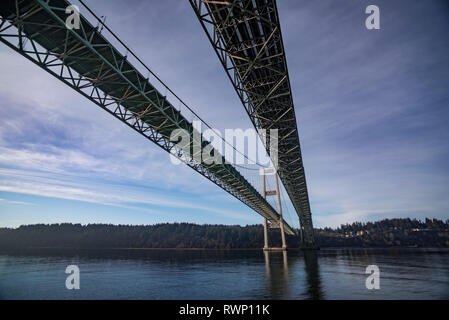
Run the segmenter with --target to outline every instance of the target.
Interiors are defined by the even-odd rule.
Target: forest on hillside
[[[218,249],[261,248],[263,244],[263,225],[200,225],[189,223],[168,223],[152,225],[128,225],[94,224],[83,225],[79,224],[64,223],[62,224],[44,224],[26,225],[15,228],[0,228],[0,249],[40,248],[44,247],[59,248],[191,248]],[[437,219],[427,219],[423,221],[412,219],[386,219],[381,221],[364,223],[357,222],[343,225],[335,229],[329,228],[315,229],[316,244],[321,247],[388,247],[392,246],[419,247],[449,247],[449,220],[444,222]],[[280,236],[279,229],[269,229],[270,246],[280,246]],[[296,248],[300,246],[299,236],[286,236],[288,248]]]
[[[423,221],[415,219],[405,218],[400,219],[385,219],[380,221],[363,223],[358,222],[342,225],[338,229],[327,228],[315,230],[315,235],[319,246],[324,247],[449,247],[449,220],[444,221],[436,219],[426,219]]]

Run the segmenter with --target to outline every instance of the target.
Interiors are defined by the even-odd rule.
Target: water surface
[[[0,299],[449,299],[449,249],[328,249],[306,253],[298,251],[264,253],[260,250],[243,251],[161,250],[46,250],[9,254],[0,254]],[[366,266],[375,264],[380,268],[380,290],[368,290],[364,284],[368,276],[365,272]],[[80,270],[80,290],[68,290],[65,286],[67,275],[64,271],[68,265],[77,265]]]

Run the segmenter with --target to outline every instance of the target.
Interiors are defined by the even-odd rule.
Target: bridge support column
[[[281,204],[279,186],[277,173],[276,172],[274,173],[275,179],[276,192],[278,204],[278,212],[280,216],[280,225],[282,244],[282,249],[285,250],[286,250],[287,246],[286,245],[285,235],[284,228],[284,222],[282,212],[282,208]]]
[[[269,250],[268,237],[267,222],[267,218],[264,218],[264,248],[262,248],[266,251]]]
[[[264,217],[264,246],[263,250],[266,251],[270,250],[269,249],[268,236],[268,228],[267,223],[268,225],[267,219],[268,218]],[[263,168],[261,172],[262,178],[262,195],[265,200],[266,200],[266,186],[265,175],[265,171]]]
[[[299,231],[300,245],[301,247],[304,246],[303,232],[301,222],[299,218]]]
[[[280,194],[278,178],[275,168],[271,168],[270,171],[274,174],[276,190],[271,190],[267,192],[266,188],[266,184],[265,169],[261,169],[262,181],[262,195],[265,200],[267,195],[276,195],[278,204],[278,212],[280,217],[279,222],[279,227],[281,232],[282,248],[270,248],[268,240],[268,223],[267,218],[264,217],[264,251],[276,251],[280,250],[284,251],[287,250],[285,235],[284,226],[284,222],[282,214],[282,207],[280,198]]]

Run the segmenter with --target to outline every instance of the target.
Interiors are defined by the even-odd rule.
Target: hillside
[[[200,225],[188,223],[171,223],[151,225],[124,225],[92,224],[86,225],[65,223],[48,225],[42,224],[28,225],[13,229],[5,228],[0,228],[0,249],[13,249],[37,247],[76,248],[197,248],[218,249],[259,248],[263,247],[263,225],[232,226],[224,225]],[[316,241],[320,247],[380,247],[401,246],[408,247],[412,246],[421,247],[449,247],[449,220],[445,222],[435,219],[427,219],[423,221],[407,219],[387,219],[376,222],[347,224],[335,229],[328,228],[320,229],[315,229]],[[280,246],[280,236],[278,228],[269,231],[270,246]],[[295,236],[286,236],[287,244],[290,248],[299,247],[299,238]]]

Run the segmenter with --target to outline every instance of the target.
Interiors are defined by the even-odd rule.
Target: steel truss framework
[[[198,155],[191,152],[194,143],[201,146],[201,151],[209,144],[187,119],[175,108],[170,103],[116,48],[103,37],[96,27],[93,27],[82,15],[80,21],[80,29],[68,29],[65,24],[66,14],[64,9],[71,4],[65,0],[2,0],[0,6],[0,41],[16,51],[84,96],[109,113],[171,154],[176,156],[187,165],[244,203],[264,217],[274,222],[279,222],[280,217],[275,210],[257,191],[231,164],[227,163],[217,150],[212,148],[213,154],[221,156],[224,161],[220,164],[209,164],[205,161],[198,161]],[[186,130],[190,135],[190,144],[181,146],[169,139],[174,129]],[[284,221],[286,233],[294,234],[290,226]]]
[[[278,173],[294,206],[299,217],[304,244],[311,247],[315,245],[310,206],[301,152],[296,120],[278,14],[275,0],[231,0],[227,1],[203,0],[189,0],[220,61],[233,85],[255,128],[260,129],[278,129]],[[267,153],[270,151],[267,143]]]

